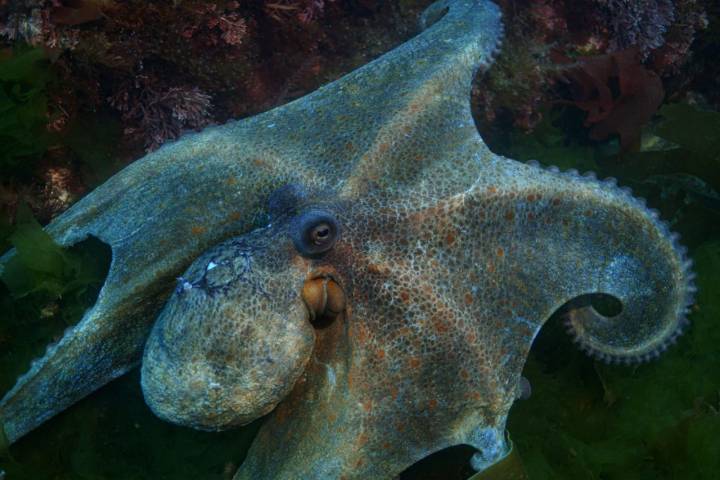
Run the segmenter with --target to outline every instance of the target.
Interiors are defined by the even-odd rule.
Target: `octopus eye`
[[[317,256],[326,252],[333,247],[339,235],[339,224],[332,213],[324,210],[314,209],[305,212],[294,218],[291,224],[290,234],[295,247],[301,255],[310,257]]]

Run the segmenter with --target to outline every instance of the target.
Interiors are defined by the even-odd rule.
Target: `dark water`
[[[699,291],[690,319],[692,327],[664,356],[652,363],[635,366],[608,366],[585,356],[574,347],[557,319],[550,319],[536,341],[524,371],[532,386],[532,398],[515,403],[507,428],[529,479],[720,479],[720,281],[720,113],[684,94],[667,100],[644,127],[641,147],[621,153],[617,140],[595,141],[588,138],[583,111],[557,103],[542,108],[544,119],[528,134],[503,121],[491,124],[478,118],[481,131],[494,152],[520,160],[536,159],[547,165],[596,171],[600,177],[613,176],[642,196],[680,233],[694,263]],[[7,479],[221,479],[233,477],[263,419],[235,431],[209,434],[171,425],[154,417],[143,401],[136,371],[104,387],[6,449],[0,447],[0,467]],[[22,209],[12,216],[15,225],[0,223],[4,250],[10,242],[53,259],[53,266],[10,285],[0,283],[0,391],[6,391],[34,358],[93,302],[108,266],[108,251],[101,245],[90,243],[65,252],[47,244],[29,212]],[[471,451],[461,448],[429,458],[403,474],[402,479],[463,479],[473,474],[466,463]],[[117,112],[103,112],[102,128],[86,129],[98,142],[89,147],[68,134],[77,152],[107,158],[117,140]],[[121,165],[116,159],[85,165],[88,185],[98,184]],[[3,171],[14,178],[29,178],[22,163],[7,164]],[[700,83],[696,90],[710,99],[717,94],[717,83]],[[708,64],[708,52],[700,49],[690,67]],[[399,39],[388,35],[376,49],[388,48]],[[720,37],[715,23],[707,35]],[[0,109],[0,130],[8,112]],[[357,56],[357,52],[341,51],[336,55]],[[40,72],[29,70],[27,74],[38,80]],[[38,146],[45,153],[50,143]],[[366,60],[356,58],[345,66]],[[30,139],[26,145],[42,142]]]

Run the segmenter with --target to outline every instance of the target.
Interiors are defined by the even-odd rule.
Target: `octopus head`
[[[271,207],[280,209],[270,225],[224,242],[208,250],[196,260],[178,281],[177,288],[159,316],[146,345],[142,366],[142,387],[146,402],[158,416],[171,422],[206,430],[218,430],[248,423],[272,410],[291,390],[304,371],[315,344],[314,322],[330,313],[337,314],[344,310],[344,292],[329,275],[314,273],[311,265],[332,249],[340,236],[340,226],[332,208],[317,205],[299,208],[286,200],[271,199]],[[291,190],[280,193],[285,196],[298,194]]]

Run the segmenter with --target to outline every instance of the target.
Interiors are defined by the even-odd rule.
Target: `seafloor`
[[[720,7],[713,0],[581,0],[502,1],[508,38],[494,67],[475,81],[471,102],[479,129],[493,150],[508,157],[613,176],[649,202],[679,232],[694,261],[699,289],[689,331],[658,361],[636,366],[607,366],[576,350],[557,319],[549,321],[536,341],[524,372],[532,386],[532,397],[514,405],[507,426],[528,479],[720,479],[720,152]],[[183,132],[253,114],[294,99],[363,64],[415,34],[417,16],[429,1],[336,0],[168,1],[75,0],[0,2],[0,253],[14,245],[22,255],[13,268],[0,273],[0,392],[7,391],[31,362],[93,303],[110,262],[105,247],[91,242],[63,251],[44,236],[40,227],[123,166]],[[108,385],[10,447],[0,444],[0,479],[229,479],[241,461],[260,423],[226,433],[204,433],[170,425],[155,418],[143,402],[136,371]],[[471,475],[467,449],[459,448],[430,457],[401,475],[401,479],[463,479]]]

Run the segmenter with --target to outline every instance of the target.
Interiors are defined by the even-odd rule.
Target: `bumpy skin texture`
[[[172,299],[160,315],[146,347],[142,373],[146,401],[156,414],[166,420],[202,429],[212,430],[247,423],[267,413],[287,395],[304,368],[311,354],[315,339],[314,331],[307,318],[307,310],[300,295],[288,293],[302,291],[304,278],[294,275],[288,275],[285,266],[296,261],[294,249],[288,248],[286,229],[263,228],[245,237],[229,240],[203,254],[180,279]]]
[[[217,429],[244,423],[274,408],[235,478],[391,478],[410,464],[445,446],[466,443],[478,448],[473,465],[482,470],[506,454],[504,427],[530,344],[545,320],[566,302],[597,291],[617,297],[624,305],[621,315],[605,319],[589,306],[575,306],[567,320],[581,347],[605,360],[644,361],[664,350],[682,330],[693,289],[688,260],[658,216],[613,183],[518,163],[490,153],[477,133],[469,112],[469,86],[476,69],[487,67],[502,38],[498,7],[484,0],[452,0],[436,3],[425,14],[426,31],[379,59],[304,98],[258,116],[191,135],[140,160],[104,184],[50,225],[47,230],[64,245],[94,234],[114,249],[110,274],[96,305],[0,402],[0,419],[11,442],[91,391],[138,364],[147,337],[142,383],[148,404],[163,418],[200,428]],[[300,256],[291,241],[294,217],[315,209],[331,212],[341,225],[341,237],[330,251],[317,259]],[[302,282],[320,276],[332,277],[345,292],[347,309],[329,325],[313,330],[301,303]],[[292,183],[309,192],[289,202],[269,202],[293,208],[267,208],[270,193]],[[151,333],[152,324],[177,275],[194,259]]]

